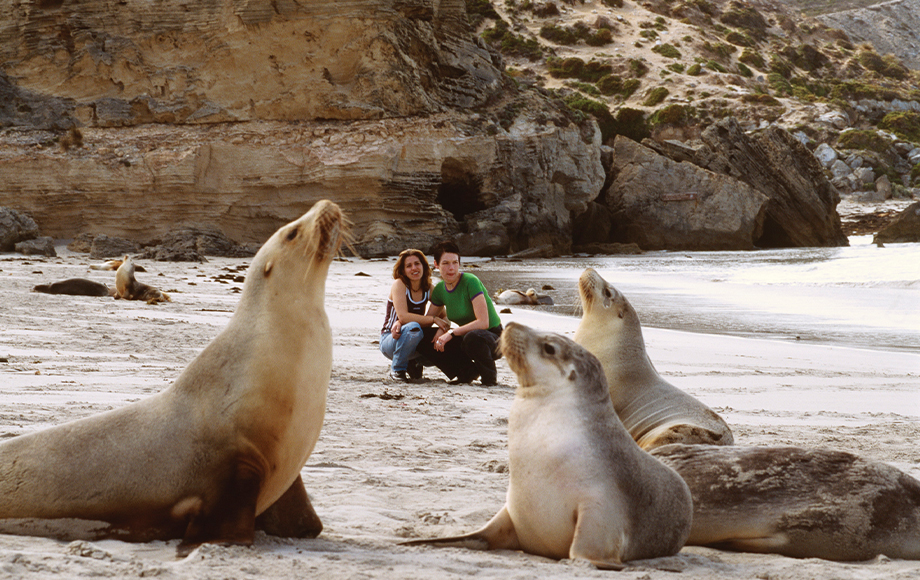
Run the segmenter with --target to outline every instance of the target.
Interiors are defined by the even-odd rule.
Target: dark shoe
[[[493,377],[487,377],[483,376],[480,381],[482,386],[497,386],[498,384],[497,380],[497,376]]]
[[[406,371],[397,371],[390,369],[388,376],[391,380],[402,382],[409,382],[409,378],[407,375]]]
[[[421,362],[417,359],[408,361],[407,374],[409,378],[415,380],[419,380],[423,378],[423,370],[424,368]]]
[[[470,384],[480,376],[474,372],[467,372],[459,374],[456,379],[450,381],[449,384],[453,385],[464,384]]]

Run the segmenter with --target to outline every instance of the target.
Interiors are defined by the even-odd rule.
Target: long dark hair
[[[416,249],[406,249],[400,253],[396,262],[393,268],[393,278],[402,280],[407,288],[411,288],[411,282],[405,274],[404,268],[406,259],[411,256],[416,256],[421,262],[423,269],[423,274],[420,280],[420,288],[425,291],[429,290],[431,286],[431,267],[424,253]]]

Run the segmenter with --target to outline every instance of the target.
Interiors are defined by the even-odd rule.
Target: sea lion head
[[[593,268],[588,268],[581,275],[578,282],[579,293],[583,310],[586,316],[593,313],[604,312],[609,316],[615,316],[622,319],[631,313],[635,313],[625,296],[605,280]]]
[[[306,286],[319,285],[319,291],[324,292],[326,275],[329,267],[347,233],[347,223],[339,206],[329,200],[321,200],[300,218],[279,228],[262,247],[254,258],[247,275],[244,295],[258,287],[262,287],[267,280],[282,281],[275,285],[288,286],[275,288],[273,294],[283,294],[291,298],[302,293]]]
[[[568,388],[587,393],[593,392],[603,398],[610,399],[603,370],[598,359],[573,341],[559,334],[538,331],[512,321],[504,330],[501,337],[501,350],[511,369],[517,376],[521,387],[525,390],[535,390],[549,392]]]

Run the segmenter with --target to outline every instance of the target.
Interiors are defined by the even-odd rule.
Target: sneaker
[[[396,371],[391,369],[388,374],[388,377],[392,380],[403,382],[409,382],[409,378],[407,375],[406,371]]]
[[[408,363],[407,374],[409,378],[415,380],[419,380],[423,378],[423,372],[424,368],[421,362],[417,360],[410,360]]]

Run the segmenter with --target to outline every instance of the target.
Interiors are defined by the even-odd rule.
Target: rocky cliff
[[[915,70],[920,69],[920,0],[896,0],[888,2],[881,2],[870,7],[843,11],[820,15],[817,19],[829,26],[845,31],[854,42],[870,42],[880,54],[895,54],[904,64]]]
[[[460,236],[468,253],[504,253],[547,243],[564,252],[571,243],[571,211],[582,211],[604,183],[596,124],[578,119],[538,93],[523,94],[506,85],[493,56],[469,28],[464,1],[408,0],[300,3],[259,0],[199,3],[71,0],[24,3],[0,1],[0,92],[4,96],[0,119],[9,128],[0,143],[0,203],[30,212],[46,234],[65,238],[91,231],[151,242],[180,222],[215,226],[238,242],[261,242],[282,223],[298,216],[317,200],[330,197],[344,206],[355,226],[356,248],[366,255],[394,254],[409,244],[426,248],[441,237]],[[61,131],[80,125],[77,143]]]
[[[488,53],[469,31],[464,0],[388,0],[295,2],[288,0],[202,0],[192,3],[176,0],[150,2],[139,0],[3,0],[0,4],[0,61],[7,80],[21,91],[21,98],[48,101],[86,126],[122,126],[143,123],[205,123],[254,120],[364,119],[425,114],[482,104],[501,90],[500,74]],[[29,122],[34,111],[18,110],[21,122]]]

